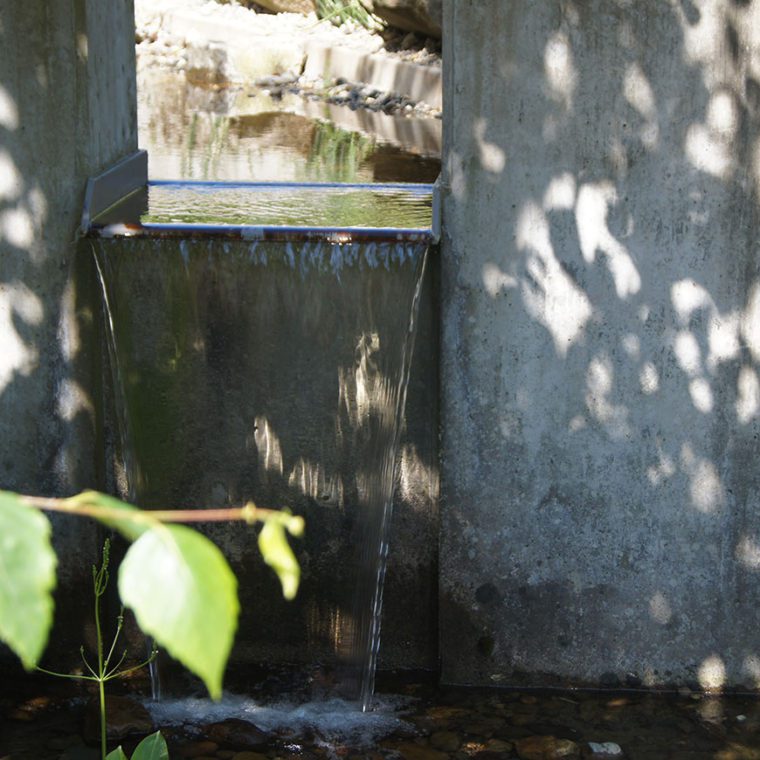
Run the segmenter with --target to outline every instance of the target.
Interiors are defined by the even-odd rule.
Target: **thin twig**
[[[117,671],[126,658],[128,650],[125,649],[120,659],[116,665],[111,669],[109,671],[104,673],[103,678],[104,681],[110,680],[112,678],[120,675]]]
[[[78,680],[97,681],[98,679],[92,676],[71,674],[66,674],[53,671],[47,670],[36,665],[35,669],[36,671],[61,678],[65,678],[73,680]]]
[[[251,503],[239,508],[201,509],[166,510],[136,510],[107,507],[80,501],[30,496],[25,495],[21,497],[22,502],[30,506],[47,511],[142,523],[153,525],[157,522],[178,523],[241,521],[252,523],[283,514],[278,510],[260,508]]]
[[[119,672],[105,677],[103,681],[108,681],[116,678],[120,678],[144,667],[153,662],[158,654],[158,650],[154,650],[150,657],[142,663]]]

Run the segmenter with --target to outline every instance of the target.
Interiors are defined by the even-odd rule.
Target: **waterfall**
[[[294,546],[304,575],[296,602],[283,602],[273,575],[259,559],[252,530],[239,525],[213,524],[204,531],[220,546],[239,578],[242,615],[232,662],[239,664],[284,661],[325,668],[336,691],[358,701],[365,710],[370,704],[380,637],[382,595],[393,494],[395,456],[402,420],[427,243],[248,242],[208,238],[199,239],[117,239],[93,241],[102,285],[118,418],[118,433],[128,495],[143,508],[236,506],[250,499],[264,507],[287,507],[306,518],[306,538]]]

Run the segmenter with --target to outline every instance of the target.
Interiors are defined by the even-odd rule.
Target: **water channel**
[[[314,245],[308,260],[326,281],[295,298],[284,295],[301,276],[273,248],[236,244],[214,250],[198,240],[175,248],[164,261],[156,261],[154,242],[143,241],[128,253],[143,264],[129,269],[126,254],[106,257],[102,265],[111,268],[112,296],[122,316],[123,385],[146,439],[161,442],[156,461],[165,461],[167,445],[179,464],[182,483],[170,482],[161,468],[135,464],[132,473],[148,504],[195,482],[190,490],[223,503],[243,496],[248,478],[278,498],[277,482],[292,479],[305,498],[324,505],[319,518],[341,522],[341,510],[328,511],[343,498],[340,478],[330,476],[329,457],[356,459],[356,437],[325,458],[325,445],[287,473],[282,457],[302,439],[302,429],[281,424],[303,397],[302,389],[330,398],[333,391],[319,369],[320,355],[333,341],[340,318],[324,327],[325,289],[336,290],[335,270],[323,264],[327,248]],[[173,757],[188,757],[249,760],[311,758],[440,760],[627,757],[631,760],[757,760],[760,756],[760,706],[753,696],[705,694],[687,689],[663,695],[626,688],[608,693],[578,690],[467,690],[435,688],[428,677],[419,680],[382,675],[375,710],[364,718],[328,701],[315,706],[307,698],[334,686],[331,674],[313,671],[295,702],[278,705],[278,696],[292,687],[289,677],[272,669],[247,683],[241,672],[232,673],[235,690],[250,696],[229,698],[218,707],[204,701],[164,702],[152,716],[168,737]],[[240,103],[242,94],[185,87],[181,79],[163,74],[140,90],[141,143],[151,152],[151,178],[227,181],[370,182],[434,181],[440,168],[434,145],[417,151],[318,119],[300,99],[268,103]],[[56,698],[48,682],[31,680],[20,693],[3,695],[0,754],[16,760],[89,760],[98,754],[82,744],[80,725],[87,710],[84,699]],[[255,453],[254,468],[243,470],[211,431],[205,454],[171,431],[193,429],[219,400],[242,450]],[[272,356],[298,356],[286,396],[292,402],[254,414],[245,373],[256,367],[272,388],[284,384]],[[361,345],[345,344],[345,366],[354,365],[381,390],[374,316],[357,302],[354,314],[360,316]],[[139,388],[148,374],[151,391],[161,398],[178,379],[192,398],[200,382],[206,389],[189,409],[168,403],[158,419],[144,404]],[[329,604],[312,603],[311,651],[338,643],[339,620],[323,624]],[[273,340],[256,353],[242,347],[247,333],[274,334],[273,325],[289,320],[296,327],[295,348]],[[231,717],[260,725],[263,736],[245,741],[222,740],[212,727]],[[230,382],[229,372],[206,372],[205,359],[223,352],[236,357],[241,370],[232,397],[219,389]],[[130,345],[130,336],[147,323],[162,324],[168,327],[157,335],[182,337],[150,350]],[[344,374],[342,424],[347,431],[361,402],[356,372]],[[266,599],[267,614],[288,621],[286,606],[265,591],[272,578],[250,590],[252,607]],[[275,273],[266,286],[246,278],[244,268],[262,266],[262,252]],[[211,453],[219,470],[243,471],[239,479],[213,477],[198,463]],[[292,624],[283,622],[278,633],[296,657],[299,648]],[[330,412],[312,417],[308,427],[334,430],[336,421]],[[370,285],[390,304],[395,298],[395,283]],[[128,308],[133,292],[144,292],[145,309],[137,315]],[[235,538],[232,561],[254,561],[242,543]],[[360,293],[362,286],[355,270],[346,268],[346,288]],[[201,330],[200,311],[214,314],[212,331]],[[145,694],[145,679],[124,684],[125,691]],[[312,535],[314,556],[325,550],[319,528]],[[397,409],[398,386],[384,409]],[[374,424],[382,426],[389,415],[378,410]],[[145,433],[151,426],[164,431],[156,439]],[[225,276],[219,259],[235,264]],[[401,257],[415,268],[420,263],[412,255]],[[204,300],[177,295],[182,292],[205,295]],[[167,358],[163,364],[150,365],[156,354]],[[159,315],[162,299],[174,307]],[[399,323],[396,339],[401,340],[406,326]],[[173,206],[157,204],[162,213]]]

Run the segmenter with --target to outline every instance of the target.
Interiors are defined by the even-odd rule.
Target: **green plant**
[[[371,31],[377,31],[383,27],[382,22],[373,14],[369,12],[359,0],[316,0],[317,17],[323,20],[329,20],[336,25],[340,25],[350,20]]]
[[[67,499],[31,497],[0,490],[0,637],[19,657],[26,670],[35,668],[45,648],[52,622],[57,559],[50,542],[51,525],[41,510],[94,518],[123,535],[131,544],[118,571],[118,590],[122,603],[132,610],[141,629],[203,681],[213,699],[221,696],[222,678],[237,625],[239,608],[236,579],[220,550],[206,537],[179,522],[239,521],[263,524],[258,543],[263,558],[278,574],[285,598],[294,598],[301,573],[285,534],[302,535],[303,519],[285,512],[258,508],[252,503],[233,509],[144,511],[106,495],[91,490]]]
[[[107,653],[105,653],[103,642],[103,634],[100,615],[100,599],[106,592],[109,580],[110,540],[106,539],[103,548],[101,564],[99,568],[93,565],[92,569],[96,639],[97,668],[92,668],[84,653],[84,646],[80,647],[80,654],[83,662],[90,675],[61,673],[37,667],[38,671],[54,676],[68,679],[92,681],[98,684],[101,745],[101,759],[105,760],[107,751],[107,740],[105,684],[109,681],[125,676],[150,664],[158,654],[158,650],[154,647],[150,657],[138,665],[123,670],[119,670],[127,655],[126,648],[117,664],[111,667],[111,663],[123,625],[124,617],[124,607],[121,608],[113,640]]]
[[[168,749],[165,741],[160,731],[158,731],[146,737],[138,744],[134,751],[131,760],[169,760]],[[120,746],[105,756],[105,760],[129,760]]]

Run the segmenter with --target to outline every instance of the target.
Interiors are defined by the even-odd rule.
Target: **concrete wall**
[[[442,438],[441,643],[444,681],[491,684],[538,682],[759,684],[760,646],[756,623],[760,592],[760,499],[757,457],[760,428],[760,266],[756,253],[760,170],[760,2],[729,0],[537,0],[528,4],[495,0],[448,0],[445,4],[445,235],[442,259]]]
[[[98,417],[97,388],[100,381],[99,341],[92,331],[100,315],[90,254],[77,248],[75,240],[86,178],[137,148],[132,0],[32,0],[22,3],[4,0],[0,3],[0,488],[40,494],[65,495],[92,486],[101,486],[102,455],[97,442]],[[81,580],[80,569],[87,569],[83,594],[89,594],[89,565],[97,556],[99,542],[92,525],[57,519],[55,532],[58,549],[63,549],[60,566],[61,600]],[[69,609],[70,619],[78,624],[77,611]],[[72,559],[72,546],[79,556]]]

